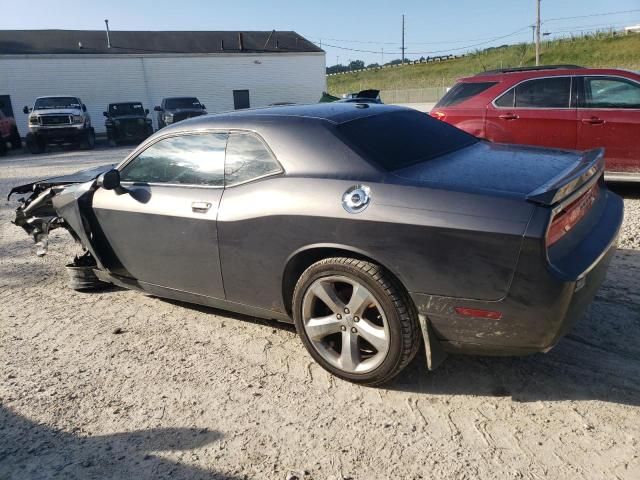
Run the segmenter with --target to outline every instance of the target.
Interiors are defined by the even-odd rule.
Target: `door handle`
[[[582,123],[587,124],[598,125],[606,123],[605,120],[603,120],[599,118],[594,116],[594,117],[582,119]]]
[[[212,205],[210,202],[192,202],[191,207],[192,207],[192,211],[196,213],[204,213],[208,212]]]
[[[515,120],[519,118],[519,116],[515,114],[511,113],[509,113],[500,115],[499,116],[498,118],[505,120]]]

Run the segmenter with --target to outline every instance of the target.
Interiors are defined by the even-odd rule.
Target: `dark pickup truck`
[[[154,109],[157,113],[158,128],[162,128],[168,125],[178,122],[182,120],[207,114],[205,107],[196,97],[175,97],[163,99],[160,106],[156,106]]]

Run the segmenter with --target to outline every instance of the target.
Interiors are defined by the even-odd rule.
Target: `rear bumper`
[[[562,272],[542,259],[536,242],[525,239],[522,252],[509,293],[503,299],[496,301],[482,301],[425,295],[415,293],[411,294],[419,313],[426,316],[445,350],[454,352],[489,355],[522,355],[549,350],[567,333],[582,316],[596,294],[606,275],[607,268],[616,251],[617,239],[623,216],[622,199],[608,191],[606,200],[600,220],[585,241],[589,243],[589,248],[576,248],[572,254],[575,258],[565,258],[566,265],[581,267]],[[478,318],[460,315],[455,311],[456,306],[501,313],[500,319]]]

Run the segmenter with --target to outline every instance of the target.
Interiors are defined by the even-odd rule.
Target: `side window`
[[[501,96],[495,100],[494,104],[498,107],[513,108],[515,104],[515,87],[509,90]]]
[[[570,108],[571,77],[552,77],[548,78],[530,80],[522,83],[515,88],[515,108]]]
[[[631,108],[636,109],[640,108],[640,85],[631,81],[618,78],[604,77],[584,77],[584,98],[581,103],[581,106],[587,108]]]
[[[271,174],[281,172],[282,170],[279,164],[265,145],[256,135],[245,133],[232,133],[229,137],[226,153],[225,174],[225,185],[230,186],[245,182]]]
[[[212,186],[221,187],[224,183],[224,164],[225,150],[228,134],[207,133],[170,137],[162,140],[150,146],[124,167],[120,173],[122,182],[178,184]]]

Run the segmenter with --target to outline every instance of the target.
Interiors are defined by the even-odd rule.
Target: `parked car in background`
[[[117,144],[125,142],[139,142],[145,139],[153,133],[152,119],[148,117],[149,110],[143,108],[142,102],[122,102],[118,103],[111,103],[103,114],[106,118],[105,123],[108,141]]]
[[[6,116],[2,108],[0,108],[0,156],[7,154],[8,144],[10,144],[12,149],[18,149],[22,147],[22,142],[14,117]]]
[[[32,109],[25,105],[23,112],[28,115],[28,133],[26,137],[27,150],[35,154],[43,152],[48,144],[74,144],[86,149],[92,149],[95,145],[95,133],[86,106],[78,96],[48,96],[37,98]]]
[[[344,103],[370,103],[383,104],[379,96],[380,91],[373,89],[369,89],[354,93],[346,94],[342,99],[336,100]]]
[[[492,71],[461,79],[432,109],[431,115],[481,138],[500,143],[511,143],[582,150],[598,147],[605,147],[606,179],[616,181],[640,181],[640,74],[626,70],[585,68],[574,66],[546,66]]]
[[[168,125],[178,122],[182,120],[207,114],[205,107],[196,97],[173,97],[163,99],[160,106],[156,106],[154,109],[157,113],[158,128],[163,128]]]
[[[71,175],[15,186],[9,194],[24,194],[14,220],[44,248],[50,228],[66,227],[87,251],[72,264],[83,274],[75,288],[94,288],[105,282],[155,295],[293,323],[311,356],[325,369],[349,381],[375,385],[389,380],[409,363],[421,345],[427,346],[429,368],[435,368],[440,351],[517,355],[549,350],[568,331],[594,297],[614,253],[623,215],[623,200],[608,190],[603,181],[604,165],[601,148],[584,153],[491,144],[414,110],[395,106],[338,102],[240,111],[185,121],[157,132],[115,167],[109,165]]]

